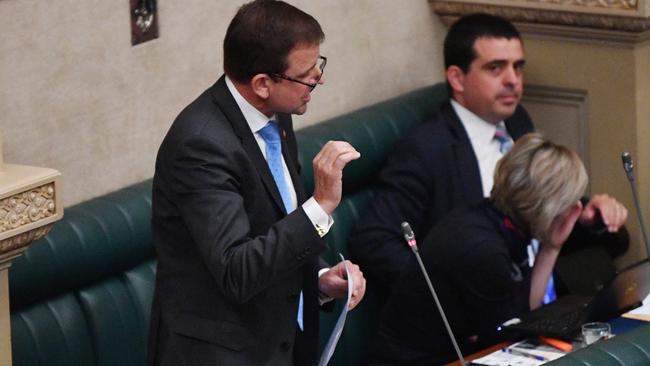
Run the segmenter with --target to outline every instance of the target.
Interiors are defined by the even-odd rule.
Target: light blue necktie
[[[286,212],[289,213],[294,210],[288,183],[285,179],[281,147],[281,140],[278,125],[276,121],[270,120],[259,132],[260,136],[263,138],[266,144],[266,160],[282,199]],[[303,294],[301,290],[299,301],[297,319],[298,324],[301,330],[303,330]]]
[[[277,122],[273,121],[269,121],[259,132],[259,133],[266,143],[266,160],[282,199],[286,212],[290,213],[293,209],[289,187],[284,175],[283,160],[282,155],[280,134]]]
[[[510,149],[513,145],[513,141],[506,130],[502,125],[497,125],[494,137],[500,144],[500,152],[505,155]]]

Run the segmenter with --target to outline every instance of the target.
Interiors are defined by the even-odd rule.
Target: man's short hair
[[[457,66],[462,69],[465,74],[469,69],[470,65],[477,56],[474,46],[476,40],[483,37],[490,38],[502,38],[511,39],[515,38],[521,40],[521,37],[514,25],[504,18],[483,13],[476,13],[462,17],[452,24],[445,39],[444,46],[444,57],[446,69],[453,65]]]
[[[575,152],[565,147],[554,143],[537,134],[532,133],[524,136],[517,141],[512,148],[497,164],[491,198],[498,209],[512,219],[515,223],[534,237],[542,241],[548,240],[549,229],[554,219],[564,212],[581,198],[585,191],[588,181],[586,170],[581,160]]]
[[[303,45],[307,46],[318,45],[324,40],[324,34],[318,22],[310,15],[282,1],[268,0],[258,0],[245,4],[240,8],[228,27],[224,41],[224,71],[233,80],[244,83],[249,82],[254,75],[262,73],[284,73],[288,67],[287,59],[290,52],[294,47]]]

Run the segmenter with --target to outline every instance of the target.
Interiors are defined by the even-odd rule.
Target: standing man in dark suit
[[[527,112],[519,104],[523,89],[524,52],[520,34],[510,22],[502,18],[485,14],[473,14],[460,19],[450,27],[444,43],[444,55],[448,88],[451,97],[432,118],[403,140],[399,142],[380,173],[378,189],[368,208],[354,229],[350,241],[351,257],[361,265],[372,288],[385,296],[411,256],[400,231],[400,222],[409,221],[417,237],[423,238],[437,222],[455,208],[478,203],[490,194],[495,165],[513,141],[534,129]],[[579,221],[584,225],[592,225],[601,219],[610,232],[615,232],[624,223],[627,213],[626,209],[614,199],[606,195],[595,195],[585,207]]]
[[[319,47],[324,38],[320,25],[313,17],[282,1],[258,0],[241,7],[230,24],[224,40],[224,76],[183,110],[172,125],[159,150],[153,184],[153,231],[158,264],[151,318],[149,365],[315,365],[318,357],[318,306],[329,300],[347,295],[347,278],[343,262],[329,269],[317,255],[327,248],[323,238],[333,223],[330,215],[341,200],[342,170],[349,161],[360,158],[359,153],[347,142],[329,141],[313,160],[316,188],[309,198],[300,183],[297,148],[290,114],[305,114],[313,89],[324,82],[323,74],[326,58],[321,56]],[[358,267],[348,262],[354,286],[350,308],[356,306],[365,293],[365,280]]]

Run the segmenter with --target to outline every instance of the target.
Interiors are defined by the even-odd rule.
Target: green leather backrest
[[[616,336],[606,341],[601,341],[593,344],[588,347],[572,353],[552,362],[545,364],[551,366],[645,366],[650,365],[650,324],[648,324],[621,335]]]
[[[10,292],[12,349],[14,366],[104,365],[141,366],[145,364],[149,317],[154,284],[155,266],[151,235],[151,184],[150,180],[66,209],[64,218],[42,239],[34,243],[10,268]],[[328,139],[346,139],[362,153],[362,159],[351,163],[344,172],[344,198],[334,214],[335,225],[326,238],[331,249],[323,255],[331,264],[338,261],[338,251],[347,257],[347,239],[351,229],[371,197],[374,180],[385,159],[398,139],[428,117],[446,97],[445,85],[437,84],[297,131],[303,179],[309,193],[313,190],[311,160]],[[650,324],[554,361],[551,365],[650,365]],[[330,365],[360,365],[364,358],[377,310],[371,287],[364,302],[349,315],[346,327]],[[321,314],[321,342],[325,342],[336,320],[340,307],[333,312]]]
[[[34,243],[9,269],[12,337],[12,354],[14,366],[59,365],[145,365],[146,341],[154,282],[155,266],[151,236],[151,181],[147,181],[66,209],[64,218],[42,239]]]

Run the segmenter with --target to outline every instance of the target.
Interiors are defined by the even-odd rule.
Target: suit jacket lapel
[[[235,133],[240,139],[243,147],[256,169],[262,181],[270,195],[280,210],[286,213],[279,191],[276,185],[267,163],[251,130],[242,113],[228,89],[225,82],[225,76],[222,76],[211,88],[211,92],[214,100],[230,123]]]
[[[472,203],[480,201],[483,198],[482,185],[478,163],[472,146],[468,136],[459,118],[453,109],[450,102],[446,102],[441,109],[443,116],[443,120],[446,121],[449,131],[452,137],[451,147],[455,157],[452,169],[455,169],[465,198],[465,203]]]

